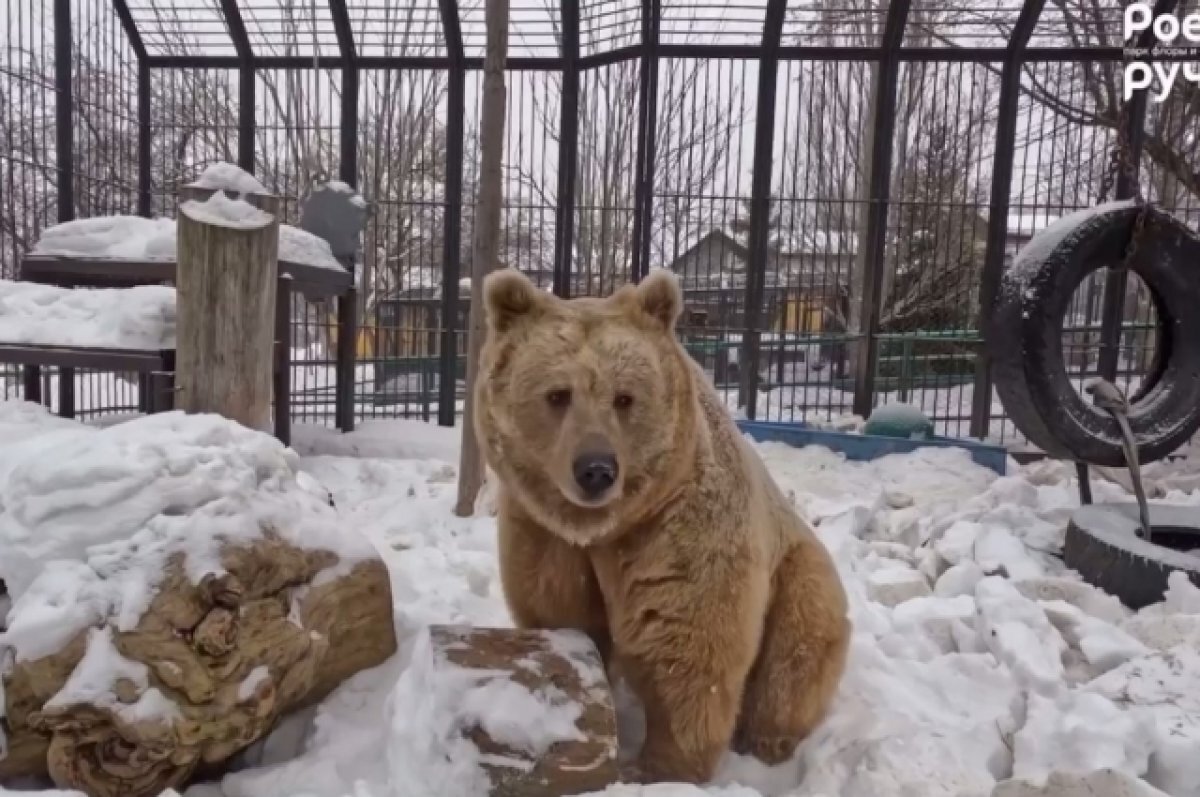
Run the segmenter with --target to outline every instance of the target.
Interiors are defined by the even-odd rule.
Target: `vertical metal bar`
[[[112,0],[114,10],[119,19],[131,49],[140,64],[144,65],[148,55],[142,38],[128,6],[127,0]]]
[[[743,332],[739,393],[739,406],[744,407],[747,419],[755,420],[757,413],[758,371],[760,360],[760,329],[769,241],[770,192],[772,177],[777,79],[782,30],[787,4],[786,0],[768,0],[765,15],[761,54],[758,65],[758,82],[752,176],[750,222],[745,292],[745,328]]]
[[[341,56],[342,82],[340,104],[340,153],[339,180],[353,186],[357,186],[359,70],[353,32],[345,0],[327,0]]]
[[[991,187],[984,267],[981,276],[979,296],[980,329],[987,343],[989,318],[1002,277],[1009,210],[1023,59],[1026,47],[1047,0],[1026,0],[1010,37],[1005,61],[1002,68]],[[981,439],[988,435],[991,415],[991,357],[985,345],[977,356],[969,435]]]
[[[447,427],[454,427],[457,413],[458,329],[460,296],[462,192],[465,128],[465,75],[464,50],[456,0],[439,0],[446,43],[452,60],[448,76],[446,135],[446,182],[444,194],[443,221],[444,226],[442,259],[443,271],[440,317],[440,332],[438,398],[438,424]]]
[[[1102,302],[1102,314],[1098,364],[1100,376],[1109,381],[1115,381],[1118,363],[1128,275],[1124,269],[1107,269]],[[1129,101],[1127,128],[1116,133],[1124,135],[1129,148],[1128,157],[1132,175],[1122,168],[1118,174],[1115,189],[1116,199],[1128,199],[1134,197],[1141,171],[1141,160],[1144,141],[1148,91],[1144,90],[1133,94]],[[1153,11],[1155,18],[1172,12],[1178,0],[1158,0]],[[1138,41],[1138,48],[1148,48],[1153,42],[1151,31],[1145,31]]]
[[[579,0],[560,0],[562,38],[561,43],[563,65],[560,130],[553,284],[554,295],[567,298],[571,291],[572,253],[574,245],[575,194],[578,148],[579,41]]]
[[[357,346],[358,330],[357,318],[358,310],[358,299],[356,289],[352,287],[344,294],[338,298],[338,330],[336,366],[335,426],[343,432],[353,431],[355,423],[355,358]]]
[[[892,166],[899,64],[899,50],[912,0],[892,0],[889,6],[883,36],[875,90],[875,102],[870,122],[871,144],[867,174],[868,188],[865,232],[861,241],[863,274],[859,339],[856,343],[859,349],[855,362],[853,412],[865,418],[870,414],[874,402],[875,376],[878,353],[878,336],[890,186],[890,174]]]
[[[255,167],[256,84],[255,70],[253,66],[241,66],[239,70],[238,147],[238,166],[247,172],[253,174]]]
[[[23,388],[23,397],[26,402],[38,404],[42,404],[41,378],[42,374],[40,366],[36,365],[25,365],[22,370]]]
[[[245,171],[254,173],[254,161],[256,104],[254,55],[238,5],[236,0],[220,0],[221,9],[226,26],[238,58],[239,66],[238,152],[238,165]]]
[[[649,272],[653,211],[654,168],[656,140],[657,92],[659,68],[658,43],[661,0],[642,0],[642,37],[639,68],[639,113],[637,137],[637,174],[635,186],[635,214],[633,224],[631,278],[638,282]]]
[[[292,279],[290,275],[279,273],[277,277],[277,288],[275,314],[275,337],[274,391],[274,424],[275,436],[286,445],[290,445],[291,387],[291,354],[292,334],[291,325]]]
[[[57,221],[61,223],[74,219],[74,134],[73,82],[72,78],[73,56],[71,0],[54,0],[53,15],[55,29],[54,44],[56,108],[56,149],[55,153],[57,177]]]
[[[138,138],[137,145],[138,177],[138,188],[137,211],[139,216],[148,217],[152,216],[152,130],[151,125],[152,103],[151,68],[144,63],[139,63],[137,80],[138,84],[137,115]]]

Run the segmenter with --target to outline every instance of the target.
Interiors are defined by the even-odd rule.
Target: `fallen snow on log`
[[[764,444],[756,446],[782,488],[814,523],[846,583],[855,631],[848,669],[832,713],[789,763],[771,768],[729,753],[712,785],[610,786],[604,797],[1000,797],[1100,794],[1200,797],[1200,590],[1178,577],[1165,601],[1133,614],[1082,582],[1057,559],[1069,511],[1079,504],[1070,464],[1038,462],[998,478],[959,450],[928,450],[853,463],[825,449]],[[353,677],[309,715],[298,715],[242,757],[242,770],[187,790],[188,797],[409,797],[423,793],[391,757],[421,717],[430,695],[414,689],[413,652],[429,624],[509,625],[499,582],[494,519],[483,513],[469,519],[453,516],[458,429],[376,422],[349,435],[304,434],[300,467],[333,493],[343,526],[363,530],[383,553],[389,567],[401,650],[390,663]],[[454,769],[472,753],[432,743],[411,765],[446,771],[447,789],[471,788],[474,769]],[[15,448],[78,434],[48,420]],[[637,738],[637,706],[620,702],[623,747]],[[1093,485],[1096,501],[1132,500],[1118,485],[1098,479]],[[1200,508],[1200,491],[1175,488],[1160,500]],[[1158,476],[1197,472],[1194,462],[1161,463]],[[7,416],[34,427],[29,409],[0,409],[0,435]],[[84,500],[96,490],[77,484],[63,486]],[[1097,783],[1126,784],[1125,791],[1091,789]],[[104,462],[117,468],[123,455],[110,449]],[[305,514],[323,512],[315,495]],[[56,529],[69,514],[47,517]],[[0,446],[0,470],[11,455]],[[913,585],[908,597],[895,584]]]
[[[334,509],[297,479],[298,457],[271,436],[250,430],[216,416],[173,412],[140,418],[99,430],[77,424],[0,448],[0,573],[14,601],[0,645],[11,647],[19,661],[51,654],[78,632],[107,618],[121,631],[133,629],[152,598],[168,557],[181,552],[186,573],[197,583],[207,573],[223,574],[218,554],[223,543],[259,539],[266,528],[297,548],[330,550],[341,559],[330,578],[375,555],[373,546],[360,535],[346,532]],[[25,416],[27,404],[0,402],[0,430],[7,415]]]
[[[222,192],[217,191],[204,201],[190,200],[181,205],[180,211],[194,221],[212,226],[219,226],[239,230],[254,230],[266,227],[273,221],[273,216],[242,199],[232,199]]]
[[[142,217],[118,215],[86,218],[63,223],[46,228],[33,248],[33,254],[84,259],[158,260],[173,261],[176,257],[176,220],[163,218],[147,219]],[[282,261],[321,268],[345,271],[333,255],[328,243],[312,233],[287,224],[280,224],[278,259]],[[243,200],[228,200],[246,204]]]
[[[189,187],[204,189],[229,191],[235,194],[264,194],[268,191],[259,180],[236,165],[228,162],[218,162],[208,166]]]
[[[169,287],[145,286],[126,289],[69,289],[31,283],[0,280],[0,343],[29,345],[98,347],[143,350],[156,350],[175,347],[176,321],[175,290]]]

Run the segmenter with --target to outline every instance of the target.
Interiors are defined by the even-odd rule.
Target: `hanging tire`
[[[1139,210],[1129,201],[1113,202],[1065,216],[1033,237],[1020,253],[1003,279],[987,328],[987,345],[993,364],[993,381],[1007,414],[1026,438],[1049,456],[1111,467],[1124,467],[1120,430],[1114,418],[1082,398],[1070,381],[1063,358],[1062,325],[1074,293],[1087,276],[1102,268],[1120,265]],[[1200,238],[1170,214],[1148,207],[1144,230],[1129,267],[1147,286],[1159,319],[1159,349],[1139,391],[1131,397],[1130,425],[1138,443],[1141,463],[1162,459],[1192,438],[1200,423]]]
[[[1065,564],[1079,573],[1085,581],[1117,597],[1128,607],[1137,610],[1162,600],[1171,572],[1182,571],[1200,588],[1200,508],[1195,507],[1155,504],[1150,505],[1150,522],[1153,532],[1150,543],[1136,536],[1140,523],[1137,503],[1117,504],[1094,504],[1081,507],[1072,514],[1067,530],[1063,553]]]

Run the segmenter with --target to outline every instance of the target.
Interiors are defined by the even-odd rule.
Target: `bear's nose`
[[[583,454],[576,459],[573,464],[573,469],[575,480],[587,498],[597,498],[615,484],[618,472],[618,466],[615,456],[611,454]]]

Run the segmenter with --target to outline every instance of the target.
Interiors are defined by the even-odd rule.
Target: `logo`
[[[1157,84],[1157,92],[1153,95],[1156,102],[1162,102],[1170,95],[1177,81],[1182,79],[1200,85],[1200,10],[1180,18],[1172,14],[1154,15],[1152,7],[1147,2],[1132,2],[1124,11],[1122,30],[1125,58],[1130,59],[1147,59],[1152,55],[1154,60],[1133,60],[1124,66],[1123,95],[1127,101],[1136,90],[1146,90]],[[1148,31],[1154,40],[1147,47],[1138,45]]]

